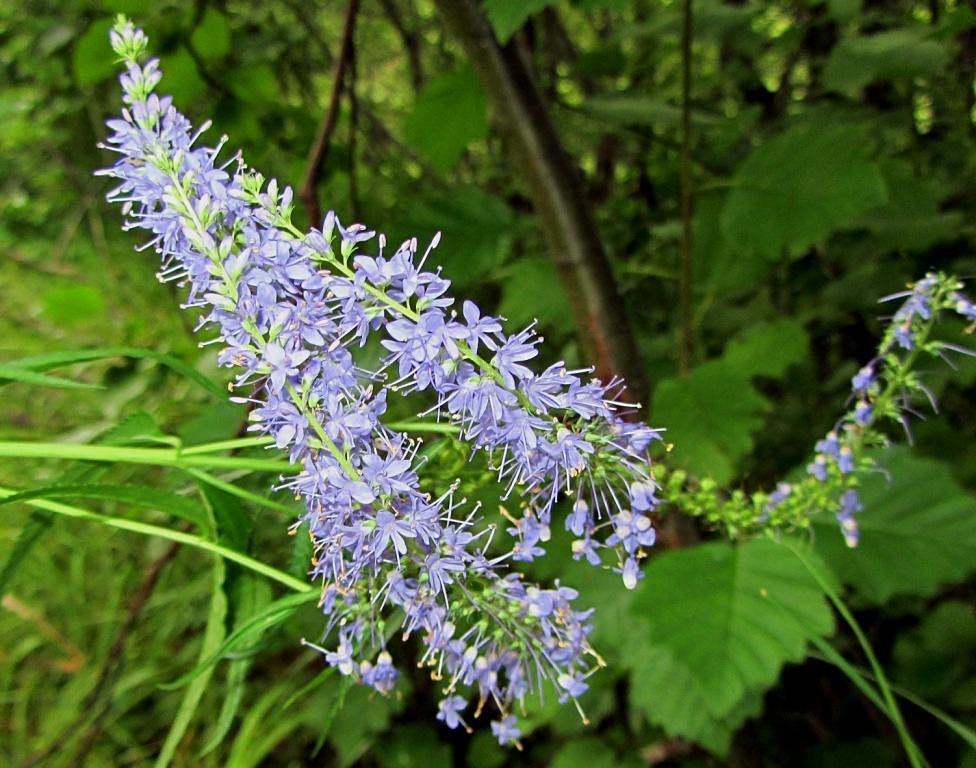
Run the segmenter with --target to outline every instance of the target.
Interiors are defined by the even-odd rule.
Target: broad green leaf
[[[628,755],[624,759],[620,759],[611,748],[598,738],[594,736],[590,736],[567,743],[558,750],[549,766],[553,768],[639,768],[642,764],[636,755]]]
[[[726,240],[739,252],[761,254],[771,259],[780,258],[785,253],[796,255],[826,238],[836,229],[855,220],[862,213],[887,201],[887,192],[879,166],[870,159],[870,142],[864,129],[840,123],[810,122],[796,125],[757,146],[739,168],[721,216],[721,227]]]
[[[172,95],[176,104],[189,105],[198,99],[206,92],[207,86],[200,74],[191,54],[182,46],[173,52],[160,57],[160,67],[163,73],[163,78],[159,87],[159,92]]]
[[[676,696],[686,702],[689,691],[700,698],[710,717],[718,719],[728,716],[749,693],[769,687],[776,681],[784,664],[804,658],[809,637],[827,635],[833,631],[833,616],[820,588],[801,561],[786,546],[760,539],[735,546],[716,542],[664,553],[651,560],[631,610],[648,629],[641,639],[647,647],[666,653],[687,677],[687,685],[669,690],[654,688],[659,697]],[[673,701],[662,712],[674,707]]]
[[[213,671],[212,667],[208,667],[190,685],[185,692],[156,761],[155,768],[166,768],[172,761],[206,690]],[[225,635],[224,621],[227,609],[227,602],[223,587],[226,572],[224,560],[215,556],[212,592],[209,611],[199,656],[201,660],[206,659],[221,643]]]
[[[964,578],[976,569],[976,498],[962,490],[947,467],[939,461],[914,456],[908,448],[893,446],[876,454],[876,461],[884,471],[864,477],[861,494],[864,510],[859,514],[860,542],[855,549],[847,549],[833,519],[815,521],[816,550],[841,580],[851,585],[862,598],[881,604],[897,594],[930,596],[941,586]]]
[[[127,357],[137,359],[150,359],[169,368],[176,373],[184,377],[223,399],[226,395],[226,391],[188,364],[169,354],[154,350],[135,347],[102,347],[98,348],[56,351],[10,361],[4,364],[36,372],[43,372],[64,366],[115,357]]]
[[[247,418],[247,409],[240,404],[230,402],[224,397],[203,408],[192,418],[182,423],[177,431],[185,446],[190,446],[230,439],[238,435]]]
[[[381,768],[451,768],[453,762],[449,745],[439,740],[433,728],[414,724],[400,725],[393,730],[389,738],[384,740],[384,749],[378,751],[377,755]]]
[[[671,463],[701,475],[709,475],[722,484],[731,480],[739,459],[752,449],[752,434],[762,426],[762,416],[770,404],[752,385],[749,376],[721,358],[698,366],[688,376],[665,379],[659,382],[653,393],[652,413],[656,424],[666,428],[665,440],[674,447],[669,457]]]
[[[458,287],[476,286],[498,269],[511,250],[513,241],[519,230],[519,219],[506,202],[497,196],[475,187],[461,187],[450,192],[423,196],[405,212],[403,227],[412,235],[416,235],[421,243],[428,242],[439,230],[442,235],[439,245],[432,255]]]
[[[929,38],[930,29],[920,25],[912,28],[892,29],[865,36],[844,39],[834,47],[824,69],[824,83],[827,88],[855,98],[864,87],[876,81],[933,75],[942,71],[949,59],[949,52],[942,44]]]
[[[572,332],[575,327],[572,311],[555,267],[550,259],[531,258],[518,261],[503,286],[503,295],[498,312],[516,326],[524,326],[536,320],[545,326],[552,327],[564,333]]]
[[[583,108],[592,114],[606,120],[622,124],[674,127],[681,123],[681,108],[660,99],[647,96],[628,94],[605,94],[591,97],[584,102]],[[699,126],[715,125],[723,121],[720,117],[695,110],[692,114],[692,122]]]
[[[226,17],[213,7],[208,7],[199,24],[192,32],[191,41],[194,49],[204,60],[214,60],[222,58],[230,51],[231,43],[231,31]]]
[[[507,42],[516,31],[533,15],[555,3],[555,0],[485,0],[484,9],[499,41],[503,44]]]
[[[959,693],[965,696],[969,682],[969,694],[973,691],[971,681],[976,670],[976,610],[972,604],[956,600],[942,603],[924,617],[918,626],[899,635],[894,646],[894,667],[892,678],[920,696],[947,703],[958,709],[972,709],[976,704],[976,700],[961,698]]]
[[[962,224],[962,215],[957,212],[943,213],[940,209],[941,202],[953,192],[953,186],[926,174],[918,175],[908,162],[889,160],[881,165],[890,199],[883,205],[865,212],[852,223],[853,228],[869,230],[875,241],[892,251],[914,250],[920,251],[957,236]]]
[[[132,484],[122,485],[101,484],[93,485],[82,484],[80,485],[61,485],[42,487],[0,498],[0,505],[39,499],[86,499],[118,502],[123,504],[161,511],[183,520],[190,522],[202,530],[207,530],[207,518],[205,510],[201,504],[190,499],[155,487]]]
[[[18,534],[0,572],[0,598],[4,597],[8,585],[31,550],[43,534],[47,532],[52,524],[54,516],[48,512],[39,510],[32,513]]]
[[[72,66],[76,81],[82,87],[90,86],[110,77],[115,73],[116,67],[109,43],[109,32],[114,22],[111,18],[94,21],[75,43],[72,52]]]
[[[735,250],[733,244],[727,242],[723,236],[720,224],[720,215],[726,201],[726,192],[722,191],[705,191],[696,195],[693,228],[693,245],[697,292],[705,299],[724,296],[731,293],[751,293],[766,277],[774,264],[759,253],[742,253]]]
[[[752,325],[728,342],[722,356],[724,362],[742,374],[748,376],[758,376],[781,377],[789,366],[800,361],[806,357],[809,345],[809,338],[801,322],[794,319],[785,318],[775,321]]]
[[[759,692],[749,691],[725,714],[717,716],[709,710],[706,692],[696,685],[696,679],[687,666],[675,660],[672,653],[665,648],[640,642],[635,637],[625,663],[631,673],[630,699],[636,708],[643,712],[648,721],[664,729],[669,735],[690,740],[717,755],[724,756],[729,750],[734,734],[747,720],[762,713],[762,697]],[[631,633],[638,634],[643,625],[631,626]]]
[[[136,445],[145,443],[175,445],[179,443],[178,439],[163,433],[157,422],[147,413],[143,411],[138,411],[129,415],[117,424],[98,436],[97,440],[99,444],[114,446]]]
[[[64,389],[99,389],[99,386],[73,380],[51,376],[25,369],[9,363],[0,363],[0,382],[9,381],[24,383],[39,386]]]
[[[486,97],[473,70],[469,65],[458,70],[440,75],[429,82],[418,96],[405,122],[405,133],[408,143],[430,162],[438,170],[446,173],[452,168],[462,153],[471,143],[485,138],[487,134]]]

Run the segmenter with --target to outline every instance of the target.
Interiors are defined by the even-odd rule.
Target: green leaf
[[[519,219],[506,202],[497,196],[475,187],[461,187],[446,193],[424,196],[408,209],[404,218],[404,228],[423,242],[428,241],[437,231],[441,231],[442,237],[434,256],[456,285],[463,287],[475,285],[499,268],[511,249],[514,238],[518,232]]]
[[[209,683],[213,669],[208,667],[193,681],[184,694],[160,752],[155,763],[155,768],[166,768],[172,760],[190,724]],[[223,558],[215,557],[212,593],[206,626],[200,650],[199,659],[206,659],[221,643],[225,634],[224,620],[227,609],[227,602],[223,587],[225,575],[225,564]]]
[[[517,261],[503,286],[503,294],[498,312],[516,326],[524,326],[538,319],[542,325],[554,328],[562,333],[571,333],[575,328],[574,316],[555,267],[550,259],[543,258],[528,258]]]
[[[73,364],[115,357],[127,357],[137,359],[150,359],[167,367],[222,399],[226,397],[226,391],[218,384],[214,382],[188,364],[169,354],[154,350],[135,347],[102,347],[98,348],[56,351],[10,361],[4,364],[27,370],[42,372]]]
[[[449,745],[440,741],[435,733],[431,728],[413,724],[399,726],[393,730],[391,736],[385,740],[384,749],[377,751],[378,760],[382,768],[451,768],[453,762]]]
[[[943,45],[929,38],[929,29],[920,25],[916,27],[887,30],[870,35],[845,39],[834,47],[824,69],[824,84],[829,89],[855,98],[865,86],[877,81],[928,76],[940,73],[949,61],[949,53]]]
[[[521,28],[528,18],[549,6],[554,4],[556,0],[485,0],[484,9],[499,41],[503,44],[507,42],[516,31]]]
[[[926,174],[918,175],[908,161],[888,160],[881,165],[889,193],[889,200],[884,205],[865,212],[851,225],[856,228],[868,230],[876,241],[891,251],[900,252],[904,250],[922,251],[937,243],[957,237],[962,224],[962,214],[958,212],[943,213],[940,209],[941,202],[953,192],[953,186]]]
[[[195,51],[205,60],[216,60],[224,57],[229,53],[231,45],[231,31],[226,17],[221,13],[212,7],[208,7],[199,24],[193,31],[191,38],[191,42]]]
[[[639,639],[662,663],[669,657],[675,668],[672,677],[685,677],[686,686],[668,689],[649,685],[640,677],[643,670],[635,670],[635,681],[666,702],[656,709],[650,700],[649,717],[670,732],[679,733],[688,728],[692,711],[679,705],[691,701],[703,707],[713,720],[730,716],[749,694],[767,688],[775,682],[784,664],[804,658],[810,636],[825,636],[833,631],[833,616],[820,588],[799,559],[783,545],[759,539],[736,546],[718,542],[662,553],[651,561],[631,610],[648,629]]]
[[[855,220],[862,212],[887,201],[887,191],[879,167],[870,158],[870,143],[865,129],[839,123],[812,122],[796,125],[759,145],[740,166],[720,218],[724,238],[741,253],[757,252],[771,259],[780,258],[785,251],[796,256],[828,236],[836,229]]]
[[[666,428],[665,440],[674,446],[669,458],[673,464],[702,475],[709,475],[721,484],[732,480],[738,460],[750,451],[753,445],[752,434],[762,426],[762,416],[769,406],[768,401],[751,385],[750,376],[721,358],[699,366],[686,376],[665,379],[659,382],[653,393],[652,411],[657,424]]]
[[[879,465],[885,472],[864,477],[861,493],[864,510],[859,514],[860,544],[854,549],[847,549],[833,519],[821,519],[814,523],[817,551],[841,580],[853,586],[860,596],[875,603],[883,603],[896,594],[929,596],[945,584],[961,580],[976,569],[976,498],[964,492],[945,465],[939,461],[914,456],[908,448],[893,446],[875,455]]]
[[[80,87],[90,86],[112,76],[115,70],[114,56],[109,45],[109,31],[114,23],[112,19],[103,19],[93,22],[75,43],[72,53],[72,66],[76,81]]]
[[[226,684],[220,711],[210,738],[201,751],[201,756],[209,753],[218,747],[229,732],[244,696],[247,676],[251,663],[251,658],[246,656],[231,662],[227,667]],[[233,629],[238,629],[267,606],[271,598],[270,585],[247,574],[242,574],[233,580],[233,587],[228,595],[228,601],[233,613]]]
[[[680,107],[649,96],[626,94],[604,94],[588,98],[583,104],[583,109],[598,117],[617,123],[628,125],[649,125],[669,128],[678,126],[681,121],[681,111]],[[699,126],[715,125],[722,122],[722,118],[702,112],[698,110],[692,110],[692,122]]]
[[[105,313],[105,300],[101,293],[95,288],[89,285],[77,283],[53,286],[43,294],[43,313],[51,321],[64,328],[74,328],[85,324]]]
[[[97,389],[102,388],[97,385],[51,376],[24,369],[9,363],[0,363],[0,382],[9,381],[19,382],[39,386],[66,389]]]
[[[160,90],[173,96],[175,102],[179,104],[188,105],[200,98],[206,92],[207,86],[199,73],[197,66],[189,52],[182,46],[175,51],[160,57],[160,67],[163,73]]]
[[[487,135],[486,98],[473,69],[469,65],[458,70],[440,75],[429,82],[418,96],[412,110],[406,117],[404,128],[408,143],[430,162],[438,170],[446,173],[452,168],[462,153],[472,142],[484,139]]]
[[[745,376],[755,376],[782,377],[789,366],[801,361],[806,357],[809,345],[809,338],[802,323],[796,319],[784,318],[772,322],[760,323],[751,326],[728,342],[722,356],[724,362]]]
[[[220,645],[206,658],[202,659],[194,669],[169,683],[162,685],[163,689],[176,689],[188,684],[219,662],[227,653],[240,647],[248,640],[253,647],[267,630],[282,623],[292,616],[301,606],[319,600],[318,590],[313,590],[279,598],[257,613],[226,637]]]
[[[4,596],[8,585],[31,550],[43,534],[48,531],[53,521],[54,516],[50,513],[43,511],[34,511],[19,532],[0,572],[0,599]]]
[[[246,552],[253,527],[253,521],[247,508],[241,503],[240,499],[212,485],[200,482],[198,487],[212,509],[217,527],[217,540],[234,549]]]
[[[641,762],[635,755],[627,756],[624,760],[619,759],[612,749],[596,736],[577,739],[562,746],[549,764],[550,768],[639,768]]]
[[[79,484],[42,487],[0,498],[0,505],[39,499],[73,499],[80,498],[103,501],[111,501],[164,512],[178,518],[192,523],[201,530],[207,530],[208,526],[206,513],[202,505],[184,496],[177,495],[156,487],[131,484],[121,485],[99,484],[95,485]]]

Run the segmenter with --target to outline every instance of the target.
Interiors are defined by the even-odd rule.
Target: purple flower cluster
[[[966,320],[976,321],[976,307],[961,291],[959,281],[941,274],[930,273],[901,292],[885,297],[882,301],[905,299],[894,314],[876,356],[852,377],[851,386],[854,405],[816,445],[816,455],[807,468],[808,474],[819,483],[836,483],[845,489],[840,497],[836,516],[847,546],[854,547],[860,541],[856,514],[863,509],[853,477],[862,457],[863,449],[870,439],[884,440],[873,428],[880,418],[890,418],[901,422],[908,429],[907,418],[913,396],[922,392],[934,407],[934,397],[910,370],[913,357],[919,349],[941,355],[947,350],[972,354],[967,350],[949,344],[929,340],[929,333],[940,312],[955,312]]]
[[[239,155],[218,164],[220,148],[198,147],[190,122],[154,90],[161,75],[155,59],[140,65],[148,42],[142,32],[121,19],[112,34],[112,46],[126,64],[122,117],[110,120],[107,147],[121,156],[104,174],[119,180],[109,199],[123,204],[127,228],[145,229],[162,262],[159,277],[187,287],[186,307],[202,310],[201,326],[217,328],[220,364],[237,368],[236,386],[250,388],[252,428],[272,437],[302,470],[283,485],[302,498],[315,553],[310,574],[322,584],[322,606],[334,644],[319,648],[330,665],[385,694],[394,688],[399,674],[385,645],[398,624],[404,638],[417,633],[425,643],[422,661],[444,685],[438,718],[452,728],[463,724],[468,692],[477,692],[476,716],[491,701],[500,714],[491,727],[501,743],[517,743],[519,732],[510,706],[550,682],[563,700],[575,700],[588,689],[585,680],[599,660],[588,644],[590,612],[575,609],[573,589],[536,587],[504,568],[507,561],[529,560],[542,552],[556,501],[563,494],[573,499],[565,525],[576,537],[574,555],[600,565],[603,548],[616,551],[615,565],[628,588],[636,585],[643,549],[654,543],[655,485],[649,475],[648,445],[659,433],[625,418],[618,381],[605,386],[557,363],[537,375],[525,364],[537,356],[540,339],[531,328],[506,336],[500,322],[466,301],[457,315],[446,278],[424,266],[437,240],[419,257],[415,239],[385,256],[385,239],[359,225],[343,227],[331,213],[320,228],[302,234],[290,223],[292,193],[245,167]],[[382,424],[389,392],[432,390],[434,414],[457,425],[474,449],[485,451],[508,492],[523,496],[523,514],[510,529],[519,538],[511,553],[491,554],[492,529],[449,488],[436,498],[420,490],[416,442]],[[354,359],[355,349],[380,330],[387,354],[379,371],[362,369]],[[380,245],[375,257],[356,252],[374,239]]]

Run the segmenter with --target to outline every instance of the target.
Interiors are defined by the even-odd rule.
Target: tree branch
[[[501,47],[476,0],[435,0],[435,5],[475,67],[486,90],[498,127],[504,133],[527,182],[536,212],[575,315],[586,355],[595,363],[598,374],[606,380],[616,374],[626,377],[630,399],[638,402],[646,399],[646,381],[636,344],[575,163],[564,150],[530,70],[513,42]]]
[[[420,38],[416,31],[407,27],[394,0],[380,0],[380,4],[389,20],[399,36],[407,56],[411,77],[411,82],[415,92],[419,92],[422,88],[424,79],[421,56],[421,43]]]
[[[346,67],[349,61],[356,18],[359,6],[359,0],[349,0],[346,9],[340,50],[334,64],[332,76],[333,84],[330,99],[309,155],[305,176],[300,191],[300,196],[306,207],[311,225],[316,226],[321,222],[321,211],[316,188],[319,175],[326,159],[338,118],[339,106],[344,85]]]

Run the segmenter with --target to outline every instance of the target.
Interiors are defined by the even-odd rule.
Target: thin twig
[[[344,85],[345,73],[351,50],[356,17],[359,6],[358,0],[349,0],[347,5],[339,54],[335,61],[332,75],[333,85],[330,99],[309,155],[306,172],[300,192],[300,196],[307,209],[311,225],[315,226],[321,220],[321,212],[316,188],[320,172],[325,161],[338,118],[339,106]]]
[[[682,375],[687,375],[690,370],[693,356],[692,299],[693,260],[692,225],[693,210],[691,168],[691,84],[693,17],[692,0],[683,0],[682,51],[681,156],[680,171],[680,211],[682,224],[680,285],[679,290],[679,369]]]

